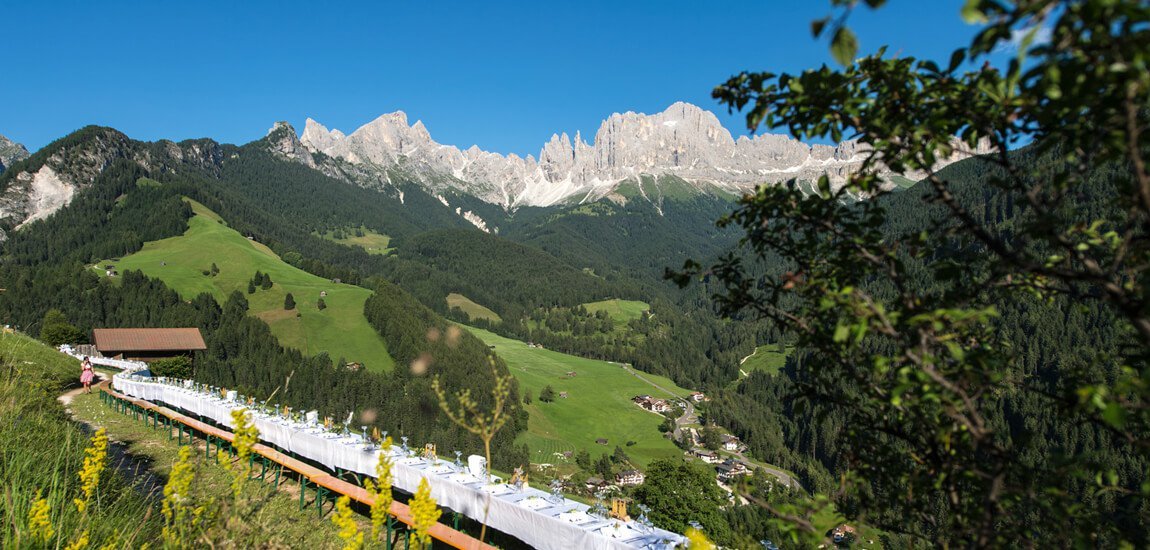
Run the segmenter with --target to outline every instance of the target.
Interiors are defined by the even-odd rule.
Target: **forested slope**
[[[117,156],[121,158],[56,214],[13,233],[3,246],[0,281],[0,321],[35,331],[48,309],[58,309],[84,333],[94,327],[143,327],[198,326],[210,348],[196,362],[196,377],[204,382],[235,387],[253,395],[268,396],[279,387],[276,400],[340,417],[354,411],[361,422],[395,432],[399,430],[416,442],[435,441],[444,449],[457,448],[468,453],[481,451],[478,441],[442,418],[428,378],[439,375],[453,387],[470,387],[477,396],[487,392],[493,382],[486,347],[465,334],[459,347],[423,349],[439,356],[423,371],[413,373],[406,362],[389,375],[348,370],[323,353],[312,358],[281,346],[262,321],[248,316],[244,294],[234,292],[222,305],[206,293],[186,301],[162,283],[132,271],[123,272],[117,285],[98,277],[84,262],[123,255],[139,249],[143,242],[181,234],[192,211],[180,198],[186,195],[203,198],[232,216],[231,225],[250,235],[261,235],[303,267],[323,275],[344,273],[361,280],[355,268],[380,258],[309,235],[324,213],[335,213],[343,200],[354,218],[356,211],[350,204],[362,204],[369,191],[349,186],[335,187],[330,196],[333,210],[303,208],[272,214],[253,197],[272,190],[254,184],[244,191],[239,172],[230,180],[216,179],[213,170],[182,164],[180,158],[168,158],[149,169],[129,160],[147,151],[154,155],[158,145],[127,142]],[[379,281],[391,319],[403,320],[403,331],[396,332],[377,322],[389,349],[412,350],[414,334],[426,338],[432,328],[443,331],[447,323],[390,283]],[[323,204],[329,188],[296,174],[278,182],[282,199],[302,205]],[[516,414],[496,443],[496,465],[522,464],[526,455],[511,443],[527,422]],[[142,175],[158,181],[161,185],[136,185]],[[386,215],[367,206],[362,219]],[[381,229],[403,231],[403,225],[370,225]],[[91,137],[85,132],[67,143],[81,143]],[[244,154],[227,148],[232,162]],[[277,180],[269,176],[258,181],[268,186]],[[257,152],[255,162],[270,160]],[[514,391],[510,402],[520,403]]]
[[[1126,533],[1142,533],[1139,527],[1146,513],[1135,494],[1150,466],[1132,447],[1104,424],[1065,414],[1068,380],[1112,380],[1122,365],[1118,359],[1131,334],[1120,330],[1112,309],[1099,301],[1054,294],[1041,298],[981,284],[999,267],[985,248],[971,241],[951,237],[924,259],[904,257],[918,292],[944,294],[959,290],[983,297],[998,312],[992,324],[994,342],[1010,350],[1010,363],[1000,366],[1001,390],[978,397],[980,408],[996,435],[996,442],[1032,479],[1010,478],[1005,482],[1057,487],[1082,504],[1082,517],[1106,517],[1106,525]],[[861,449],[898,438],[896,428],[884,434],[882,419],[868,418],[866,407],[853,406],[861,383],[846,376],[836,379],[835,400],[799,403],[794,397],[828,389],[802,373],[820,368],[808,350],[797,349],[777,377],[757,371],[732,390],[717,392],[707,412],[744,439],[755,455],[798,473],[806,487],[823,492],[834,492],[840,474],[854,461]],[[974,158],[951,166],[942,171],[959,203],[970,212],[974,220],[1007,239],[1025,223],[1035,221],[1025,206],[1026,200],[986,184],[995,167]],[[888,217],[881,231],[890,236],[928,231],[938,235],[950,235],[954,222],[939,205],[923,205],[921,188],[883,197]],[[865,496],[869,509],[882,509],[882,514],[867,521],[931,538],[944,536],[895,496],[875,486]],[[1112,172],[1104,168],[1091,175],[1088,185],[1071,199],[1083,217],[1107,218],[1105,204],[1113,190]],[[1113,472],[1115,484],[1134,492],[1100,491],[1095,481],[1057,474],[1074,463],[1098,464]],[[1016,521],[1037,530],[1045,528],[1041,503],[1019,504]],[[1031,149],[1014,153],[1021,164],[1041,175],[1048,159]],[[887,280],[877,276],[866,283],[868,291],[880,296],[894,295]],[[759,275],[781,275],[788,266],[759,264]],[[867,353],[884,353],[883,341],[871,338],[864,343]],[[856,504],[845,500],[839,506],[850,511]],[[941,495],[935,513],[947,509]]]

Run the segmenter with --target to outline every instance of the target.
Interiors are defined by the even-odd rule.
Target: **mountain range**
[[[326,171],[366,184],[387,184],[397,172],[405,180],[416,179],[434,191],[451,187],[510,210],[523,206],[549,206],[563,202],[591,202],[612,195],[621,183],[644,175],[677,177],[701,191],[735,195],[754,189],[757,185],[794,179],[813,181],[826,173],[834,184],[840,184],[866,159],[866,148],[852,140],[834,145],[809,145],[784,135],[767,134],[734,138],[713,113],[679,101],[662,112],[652,115],[631,112],[614,114],[603,121],[590,144],[577,132],[573,140],[565,133],[553,135],[536,157],[488,152],[474,146],[464,149],[436,142],[421,120],[411,124],[403,111],[386,114],[348,134],[327,128],[309,117],[299,142],[284,146],[284,152],[314,165],[327,163]],[[952,157],[941,161],[935,169],[969,156],[989,152],[981,146],[972,151],[959,149]],[[323,154],[317,160],[302,153],[306,152]],[[898,174],[914,180],[923,174]]]
[[[632,200],[649,201],[662,216],[664,196],[689,194],[729,197],[753,190],[757,185],[792,180],[811,182],[826,174],[834,185],[840,184],[867,158],[866,148],[856,141],[845,141],[835,146],[804,143],[786,136],[769,134],[734,138],[713,113],[680,101],[659,114],[617,113],[604,120],[590,144],[577,132],[573,140],[566,133],[553,135],[536,156],[492,153],[474,146],[464,149],[436,142],[420,120],[411,125],[402,110],[384,115],[348,134],[326,127],[309,118],[301,136],[287,122],[276,123],[263,140],[272,153],[360,187],[379,190],[403,204],[406,186],[416,185],[475,227],[488,232],[499,231],[494,219],[523,208],[586,204],[606,199],[620,205]],[[8,230],[45,217],[69,203],[76,192],[90,185],[117,158],[130,160],[149,170],[181,163],[218,171],[224,160],[220,145],[210,140],[166,141],[129,147],[130,138],[112,129],[99,129],[81,141],[67,136],[31,156],[24,147],[0,136],[0,168],[26,158],[18,170],[7,170],[0,179],[0,241]],[[970,151],[957,146],[954,154],[938,162],[936,168],[988,150],[982,146]],[[916,179],[922,174],[895,174],[889,171],[886,176]]]

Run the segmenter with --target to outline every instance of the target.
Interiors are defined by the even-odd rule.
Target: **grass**
[[[446,300],[449,308],[455,308],[457,307],[467,314],[472,319],[482,318],[495,322],[502,322],[501,317],[492,310],[473,301],[461,294],[455,293],[451,293],[447,295]]]
[[[386,371],[394,366],[383,339],[368,322],[363,313],[364,303],[371,294],[370,290],[347,284],[336,284],[287,264],[264,245],[247,239],[227,226],[220,217],[199,203],[189,200],[195,212],[184,235],[144,244],[143,250],[114,262],[118,271],[137,270],[163,281],[187,300],[207,291],[222,303],[230,293],[237,290],[244,293],[249,303],[249,313],[264,320],[282,345],[294,348],[311,355],[326,352],[334,359],[344,358],[350,362],[360,362],[369,370]],[[257,270],[269,274],[274,284],[272,288],[246,294],[248,283]],[[290,292],[297,304],[295,310],[284,310],[284,299]],[[214,262],[220,270],[217,276],[203,275]],[[324,311],[316,308],[321,292],[326,292]],[[98,268],[112,262],[99,262]]]
[[[670,395],[641,380],[617,364],[577,357],[539,348],[530,348],[523,342],[502,337],[480,329],[465,327],[495,350],[507,363],[522,391],[531,395],[532,401],[526,408],[530,415],[528,430],[518,442],[528,444],[534,463],[563,463],[552,454],[587,449],[594,457],[612,451],[616,445],[621,446],[638,466],[645,466],[655,459],[682,455],[681,451],[657,430],[664,417],[642,410],[629,400],[635,395],[648,394],[659,397],[684,396],[691,392],[677,386],[668,379],[650,374],[639,373],[645,378],[670,391]],[[550,384],[556,393],[567,391],[569,398],[557,398],[551,404],[538,401],[539,392]],[[597,438],[606,438],[609,443],[605,446],[595,443]],[[571,371],[577,373],[572,378],[566,375]],[[627,441],[635,441],[634,445],[626,446]]]
[[[752,355],[748,356],[740,365],[740,369],[748,374],[755,371],[761,371],[766,372],[772,375],[777,374],[785,364],[787,356],[793,351],[793,346],[785,346],[785,353],[779,353],[777,344],[767,344],[769,345],[758,346]]]
[[[245,496],[260,505],[258,512],[246,518],[244,529],[229,534],[240,540],[251,537],[258,539],[262,546],[314,548],[330,547],[338,540],[337,531],[327,516],[330,512],[330,507],[325,508],[325,517],[319,518],[313,505],[300,512],[295,482],[282,481],[281,485],[289,490],[275,491],[271,485],[254,479],[245,486]],[[128,453],[142,462],[150,465],[150,469],[164,479],[178,459],[179,446],[163,432],[134,419],[130,416],[118,413],[100,401],[97,394],[76,396],[71,407],[79,419],[107,428],[109,437],[125,444]],[[196,468],[196,478],[191,491],[197,501],[229,501],[232,497],[230,490],[231,475],[217,464],[214,456],[210,459],[205,458],[201,440],[197,439],[200,447],[192,455]],[[258,464],[254,471],[259,472]]]
[[[55,397],[73,386],[78,386],[79,365],[77,361],[21,334],[0,333],[0,448],[0,476],[3,480],[3,497],[0,501],[0,548],[63,547],[87,530],[92,547],[99,547],[109,541],[120,540],[116,547],[134,547],[154,538],[160,529],[158,509],[149,511],[149,501],[129,486],[128,481],[114,470],[104,469],[87,516],[80,514],[72,502],[80,493],[79,471],[91,436],[69,419]],[[48,500],[50,523],[56,531],[46,545],[34,544],[28,518],[30,509],[37,494]]]
[[[643,313],[650,310],[650,306],[646,302],[615,299],[601,301],[582,304],[589,312],[593,314],[599,311],[605,311],[613,320],[617,328],[625,325],[632,320],[640,319]]]
[[[345,229],[344,233],[348,235],[343,238],[337,238],[332,230],[327,232],[319,236],[327,240],[348,246],[360,247],[371,254],[386,255],[395,249],[389,246],[390,242],[390,237],[366,228],[359,228],[363,235],[358,237],[355,234],[356,229]]]

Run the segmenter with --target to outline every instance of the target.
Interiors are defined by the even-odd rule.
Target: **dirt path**
[[[127,444],[109,437],[108,454],[109,464],[127,479],[132,480],[134,489],[145,497],[158,502],[162,497],[162,493],[166,480],[157,475],[151,468],[151,461],[145,457],[139,457],[128,452]],[[94,433],[99,427],[77,417],[70,406],[75,397],[85,392],[84,387],[78,387],[58,396],[57,400],[64,406],[67,413],[88,434]],[[107,383],[109,377],[104,373],[96,372],[97,382],[93,386]]]
[[[163,488],[166,483],[166,477],[157,473],[154,468],[154,461],[147,455],[129,453],[128,448],[130,442],[120,441],[109,435],[109,464],[118,470],[125,478],[133,481],[137,490],[143,495],[158,502],[162,498]],[[84,387],[78,387],[58,396],[57,400],[64,406],[67,413],[87,434],[92,434],[100,427],[78,417],[71,408],[73,400],[84,393]],[[278,485],[278,491],[287,495],[294,501],[299,495],[299,486],[287,482]],[[93,393],[99,391],[96,386],[110,383],[110,375],[96,371],[97,381],[93,386]],[[205,445],[202,440],[196,439],[190,445],[201,455]]]
[[[57,399],[65,408],[74,419],[76,418],[72,413],[70,406],[74,398],[85,391],[83,387],[75,388],[57,397]],[[98,380],[93,386],[97,385],[109,379],[109,377],[103,373],[98,371],[94,373]]]

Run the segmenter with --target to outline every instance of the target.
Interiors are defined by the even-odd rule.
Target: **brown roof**
[[[93,329],[93,341],[97,349],[102,352],[109,351],[157,351],[180,350],[207,350],[206,346],[198,328],[133,328],[111,329]]]

